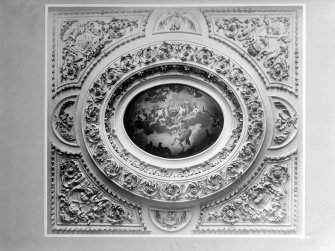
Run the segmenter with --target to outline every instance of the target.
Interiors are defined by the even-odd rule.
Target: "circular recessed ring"
[[[183,45],[179,44],[170,44],[168,55],[164,56],[165,51],[159,51],[159,45],[151,45],[127,55],[127,62],[118,59],[102,73],[90,88],[84,112],[83,128],[86,145],[90,154],[97,165],[111,180],[120,186],[134,193],[154,200],[169,201],[186,201],[205,197],[222,190],[237,180],[246,169],[251,165],[263,141],[264,135],[264,120],[263,105],[257,90],[247,74],[234,62],[222,55],[204,48],[200,49],[194,45],[188,44]],[[164,74],[171,72],[201,80],[204,86],[211,86],[222,92],[221,96],[236,106],[231,113],[235,122],[228,141],[215,156],[196,165],[179,168],[167,168],[146,163],[141,159],[133,159],[133,153],[118,143],[119,133],[111,126],[110,119],[118,113],[117,102],[125,96],[136,81],[144,82],[147,76],[154,76],[159,73],[160,68]],[[195,61],[191,53],[195,53],[195,58],[204,57],[204,59]],[[141,63],[142,61],[146,66],[142,68]],[[161,46],[166,46],[166,41]],[[188,51],[184,55],[183,50]],[[173,53],[179,54],[173,57]],[[144,61],[139,57],[145,57]]]

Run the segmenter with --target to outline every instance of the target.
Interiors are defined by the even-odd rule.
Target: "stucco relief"
[[[74,146],[78,146],[76,140],[76,133],[74,124],[76,120],[75,114],[77,101],[78,96],[70,96],[61,101],[55,109],[53,113],[52,123],[54,132],[60,140],[67,144]]]
[[[193,211],[194,210],[189,208],[174,210],[176,209],[168,209],[150,208],[149,211],[150,217],[155,226],[156,226],[164,231],[171,232],[179,231],[180,230],[186,226],[190,221],[192,217]]]
[[[170,9],[162,13],[160,13],[159,17],[156,21],[154,27],[153,34],[168,33],[188,33],[201,34],[200,26],[198,22],[196,17],[191,13],[185,9]]]
[[[225,8],[221,9],[203,9],[202,11],[207,20],[210,37],[218,40],[230,46],[235,49],[240,53],[246,53],[248,59],[259,67],[266,80],[265,84],[269,87],[274,87],[287,90],[296,95],[298,94],[298,62],[299,58],[297,45],[296,41],[297,37],[297,20],[296,11],[279,9],[268,10],[252,9],[236,9]]]
[[[183,234],[194,235],[205,234],[295,234],[302,231],[301,226],[302,161],[303,151],[291,149],[302,149],[302,96],[300,49],[301,7],[274,8],[270,7],[222,7],[214,9],[207,6],[186,6],[164,7],[146,6],[132,7],[76,7],[53,7],[48,9],[48,59],[47,90],[48,106],[46,183],[47,187],[47,234],[121,234],[172,235]]]
[[[202,205],[201,215],[195,230],[198,231],[218,231],[216,230],[227,231],[235,230],[242,231],[246,231],[250,230],[257,231],[262,231],[270,229],[274,229],[282,231],[294,231],[296,227],[297,194],[296,192],[297,168],[298,160],[297,150],[289,154],[279,157],[264,157],[260,167],[261,171],[256,180],[238,194],[224,200]]]
[[[290,143],[295,137],[297,133],[298,129],[298,118],[297,113],[292,105],[286,100],[279,97],[271,96],[274,113],[274,119],[275,131],[272,142],[270,148],[275,149],[283,147]]]
[[[119,231],[148,231],[142,221],[141,210],[140,206],[131,202],[127,202],[115,194],[111,193],[109,194],[99,188],[92,180],[88,178],[84,171],[85,162],[81,156],[82,155],[63,151],[52,145],[52,180],[51,184],[52,190],[52,195],[51,199],[52,207],[52,229],[57,230],[74,230],[79,231],[96,230]]]
[[[193,172],[194,181],[200,189],[198,197],[206,197],[219,191],[233,182],[239,176],[248,169],[262,143],[265,128],[263,106],[262,102],[255,86],[245,72],[235,63],[230,59],[213,51],[206,47],[200,48],[195,45],[181,43],[165,42],[143,48],[121,57],[109,67],[93,84],[89,90],[86,107],[84,112],[85,116],[84,124],[86,133],[86,128],[100,127],[100,134],[103,128],[101,115],[103,108],[104,99],[108,96],[112,97],[108,104],[104,121],[109,143],[105,141],[103,136],[96,139],[99,143],[94,147],[89,147],[89,152],[101,170],[112,161],[119,158],[122,164],[121,174],[114,182],[136,194],[141,194],[138,188],[140,183],[154,176],[158,176],[155,181],[158,196],[150,198],[158,200],[188,200],[193,197],[188,196],[187,189],[192,183],[182,181],[189,175],[187,169]],[[213,82],[218,87],[224,90],[231,89],[230,94],[226,93],[223,95],[234,101],[240,99],[236,104],[240,107],[242,101],[248,111],[244,115],[250,122],[239,129],[230,129],[230,135],[234,135],[237,130],[241,130],[243,140],[238,140],[231,147],[221,148],[213,158],[208,159],[204,158],[202,162],[197,165],[178,168],[167,168],[167,172],[173,175],[169,177],[165,174],[166,171],[159,166],[148,163],[135,157],[131,150],[122,147],[122,140],[118,140],[122,131],[117,131],[117,126],[119,119],[115,118],[116,103],[120,101],[121,96],[126,92],[130,93],[134,81],[141,78],[128,77],[118,88],[114,87],[122,78],[127,73],[134,71],[140,67],[143,62],[147,65],[155,64],[164,62],[169,65],[148,70],[155,73],[159,71],[166,72],[164,79],[168,79],[168,73],[176,69],[180,72],[190,70],[189,77],[197,72],[205,75],[209,82]],[[177,62],[188,62],[204,66],[215,66],[215,71],[205,72],[199,69],[181,66],[177,66]],[[241,121],[237,116],[243,112],[236,109],[230,111],[235,117],[237,126]],[[192,126],[191,121],[182,115],[185,126]],[[234,156],[233,161],[236,165],[229,165],[225,159]],[[212,169],[205,177],[201,171],[204,166],[206,170]],[[120,73],[117,78],[108,73],[116,71]],[[160,123],[156,121],[148,125],[149,131],[154,125]],[[178,182],[170,180],[171,177],[180,177]],[[225,77],[229,84],[225,84],[220,77]],[[233,90],[238,91],[238,98],[233,94]],[[149,73],[145,71],[140,73],[148,77]],[[113,147],[113,151],[108,150],[109,146]],[[92,136],[88,135],[89,141]],[[187,59],[183,56],[187,54]],[[161,178],[165,177],[164,182]]]
[[[79,87],[88,73],[87,71],[92,67],[91,62],[98,60],[110,53],[114,48],[132,40],[144,36],[145,28],[148,18],[150,14],[150,10],[139,10],[137,11],[87,12],[59,13],[54,14],[54,50],[52,54],[53,60],[53,85],[52,91],[54,96],[65,88]],[[82,75],[85,71],[86,75]]]

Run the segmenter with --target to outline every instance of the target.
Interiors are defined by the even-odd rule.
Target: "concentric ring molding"
[[[49,67],[50,77],[48,95],[49,108],[48,135],[57,144],[56,157],[54,146],[48,148],[48,198],[53,202],[47,205],[48,233],[64,234],[87,233],[135,232],[148,231],[147,223],[152,234],[192,234],[194,230],[200,234],[222,232],[226,234],[292,234],[301,229],[301,199],[297,196],[301,191],[301,166],[297,159],[303,159],[302,151],[282,155],[302,145],[302,135],[301,94],[303,87],[301,83],[301,43],[300,34],[302,7],[223,7],[211,10],[207,6],[187,8],[187,15],[201,17],[196,21],[203,34],[195,34],[185,29],[174,31],[174,41],[167,41],[170,32],[167,25],[163,33],[153,33],[162,12],[168,17],[178,8],[149,7],[130,10],[110,7],[100,12],[93,8],[74,11],[60,7],[48,11],[50,24],[48,36],[52,63]],[[125,109],[134,96],[150,87],[171,82],[193,86],[211,96],[215,95],[226,119],[222,133],[211,147],[189,158],[171,159],[151,155],[138,148],[126,134],[123,123]],[[258,18],[266,20],[266,13],[271,18],[283,17],[288,19],[292,39],[289,43],[289,82],[271,81],[269,73],[239,42],[214,31],[214,17],[225,18],[222,14],[229,14],[229,18],[235,15],[239,19]],[[74,81],[58,82],[60,58],[63,54],[59,34],[62,20],[70,26],[75,19],[88,21],[92,13],[96,19],[106,20],[114,15],[118,19],[130,19],[134,13],[141,26],[132,31],[128,30],[123,37],[105,45],[100,54],[95,55]],[[116,221],[99,223],[97,219],[92,221],[82,217],[80,222],[65,222],[60,218],[62,194],[57,188],[64,186],[59,165],[72,158],[85,173],[85,178],[96,185],[96,189],[122,205],[134,205],[136,220],[133,224],[127,221],[127,214],[123,215],[125,221]],[[229,211],[235,206],[239,210],[237,197],[252,191],[254,185],[268,180],[268,174],[274,170],[285,170],[289,155],[294,164],[287,165],[290,177],[285,185],[276,182],[267,188],[281,189],[287,187],[287,193],[280,202],[287,202],[289,219],[270,223],[263,217],[249,221],[235,221],[236,216]],[[67,98],[77,95],[74,128],[78,149],[61,139],[55,130],[53,117]],[[274,141],[281,134],[276,129],[276,121],[280,111],[273,105],[276,100],[282,102],[291,115],[293,128],[281,144]],[[209,212],[217,217],[215,221],[208,219]],[[96,204],[87,190],[91,206]],[[247,205],[254,206],[251,196]],[[88,202],[79,199],[78,203],[84,205]],[[271,165],[264,164],[266,159],[271,161]],[[77,186],[84,188],[84,183]]]
[[[141,48],[120,57],[110,64],[99,76],[90,87],[83,116],[83,129],[88,149],[95,163],[117,184],[135,194],[148,197],[155,200],[170,201],[186,201],[206,197],[223,189],[232,183],[250,166],[262,143],[264,134],[264,117],[263,104],[255,86],[244,71],[237,64],[227,57],[207,48],[188,43],[163,42]],[[177,70],[185,74],[192,74],[199,75],[203,80],[205,86],[212,82],[220,89],[227,90],[229,96],[234,93],[238,98],[231,97],[231,99],[244,104],[238,106],[246,108],[239,112],[235,111],[237,117],[243,115],[240,122],[245,121],[243,128],[234,128],[231,132],[236,137],[244,139],[235,141],[229,148],[224,148],[219,151],[216,159],[209,159],[199,165],[205,170],[204,175],[197,179],[193,177],[192,182],[183,181],[178,183],[174,181],[175,175],[171,175],[169,180],[164,174],[155,179],[151,176],[145,176],[140,171],[147,169],[148,165],[142,161],[130,159],[132,153],[122,147],[112,149],[115,151],[109,151],[102,133],[104,121],[102,111],[108,95],[115,99],[125,94],[131,86],[133,81],[144,75],[155,73],[159,69],[163,71],[172,71],[180,66]],[[230,155],[230,150],[238,143],[238,151],[232,151],[233,159],[226,163],[222,163],[223,159]],[[118,137],[113,128],[106,128],[111,131],[108,137],[114,142]],[[148,174],[166,173],[165,167],[158,166],[155,173]],[[147,67],[133,75],[129,75],[143,65]],[[130,160],[129,163],[119,162],[120,158],[115,157],[115,153],[124,160]],[[181,168],[181,173],[188,173],[189,167]],[[111,107],[106,113],[114,114],[115,107]],[[123,77],[127,72],[128,76]],[[138,170],[134,171],[135,166]]]

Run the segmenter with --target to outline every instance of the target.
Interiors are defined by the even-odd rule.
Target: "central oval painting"
[[[214,144],[219,137],[223,128],[224,123],[224,119],[222,111],[220,107],[214,99],[204,92],[196,88],[187,85],[179,84],[165,84],[148,89],[136,95],[127,106],[124,117],[124,125],[129,138],[140,148],[150,154],[160,157],[173,159],[189,157],[204,151]]]

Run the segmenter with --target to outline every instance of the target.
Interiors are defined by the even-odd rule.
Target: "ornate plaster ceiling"
[[[146,235],[175,234],[296,234],[302,231],[302,179],[303,175],[302,156],[302,46],[302,6],[224,7],[135,7],[48,7],[47,30],[47,97],[48,101],[47,136],[47,234],[141,234]]]

